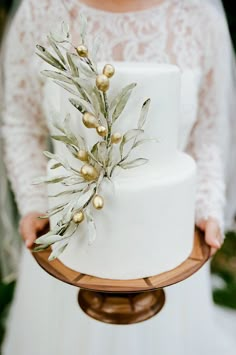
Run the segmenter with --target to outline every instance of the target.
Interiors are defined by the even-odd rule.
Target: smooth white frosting
[[[145,127],[145,134],[158,139],[158,144],[154,143],[147,144],[141,148],[141,154],[150,159],[149,167],[167,165],[173,158],[177,148],[178,126],[179,119],[180,83],[180,77],[178,67],[166,64],[157,64],[135,63],[114,62],[116,73],[111,81],[111,88],[110,93],[111,97],[122,87],[132,82],[138,83],[131,96],[125,109],[114,126],[114,132],[116,129],[122,132],[135,127],[139,117],[142,104],[146,99],[150,98],[151,102]]]
[[[110,88],[108,92],[108,96],[110,100],[124,87],[135,81],[137,85],[133,90],[126,107],[113,126],[113,132],[117,131],[124,133],[128,130],[137,127],[140,112],[143,102],[150,97],[151,102],[146,123],[144,127],[145,131],[145,135],[158,139],[158,143],[150,142],[135,150],[134,157],[139,156],[145,157],[149,159],[149,164],[144,168],[152,170],[154,167],[160,169],[173,160],[177,147],[179,115],[180,111],[179,105],[180,99],[180,73],[177,66],[165,64],[149,64],[148,66],[144,63],[134,63],[112,62],[116,70],[115,76],[110,79]],[[91,147],[98,140],[98,136],[95,130],[88,129],[83,125],[80,112],[71,105],[67,98],[73,97],[73,95],[51,83],[48,90],[48,94],[52,96],[52,89],[55,96],[54,100],[56,110],[60,112],[63,118],[69,111],[71,114],[71,125],[73,132],[83,135]],[[61,143],[54,142],[57,152],[61,152],[64,155],[68,154],[66,149]],[[103,63],[98,66],[102,68]],[[69,160],[73,161],[70,155]]]
[[[149,163],[143,166],[128,170],[118,170],[113,178],[114,188],[105,180],[99,192],[104,197],[105,205],[103,209],[98,211],[93,208],[93,214],[97,230],[97,236],[93,244],[88,245],[88,235],[85,223],[81,224],[68,246],[58,258],[67,266],[83,273],[105,278],[118,279],[130,279],[151,276],[174,268],[187,258],[191,251],[193,245],[195,196],[196,188],[196,165],[194,160],[185,153],[177,151],[177,142],[179,111],[180,75],[178,68],[170,65],[154,65],[148,66],[137,63],[123,64],[115,62],[116,74],[111,82],[110,95],[118,91],[125,85],[132,82],[138,83],[131,97],[127,108],[117,122],[117,130],[123,133],[127,130],[135,127],[143,101],[150,97],[152,101],[145,130],[146,135],[158,138],[159,142],[144,145],[134,154],[151,159]],[[72,116],[71,124],[74,132],[86,136],[91,145],[98,136],[83,126],[80,115],[68,102],[65,93],[62,89],[58,95],[61,113],[71,112]],[[55,144],[55,151],[64,155],[77,167],[82,163],[73,158],[61,144]],[[48,184],[48,194],[58,193],[62,187],[58,184],[54,185]],[[64,198],[49,200],[50,207],[60,203]],[[50,219],[52,227],[61,215],[57,214]],[[57,173],[49,169],[51,161],[48,168],[49,175]]]
[[[130,279],[151,276],[174,268],[187,258],[191,251],[193,244],[194,222],[195,170],[195,163],[188,155],[180,153],[174,163],[169,166],[166,176],[145,175],[137,173],[135,178],[119,177],[114,178],[114,190],[105,180],[99,193],[104,197],[105,203],[104,208],[98,211],[93,208],[93,213],[98,235],[92,245],[88,245],[88,234],[85,225],[81,224],[80,228],[67,248],[58,258],[69,267],[83,273],[105,278],[118,279]],[[56,216],[52,220],[56,221]]]

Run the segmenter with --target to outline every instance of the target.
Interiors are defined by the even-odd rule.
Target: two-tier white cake
[[[157,138],[159,143],[150,142],[137,148],[133,156],[144,157],[150,159],[147,164],[130,170],[117,169],[113,177],[113,185],[105,180],[101,187],[100,194],[104,197],[105,203],[104,208],[98,211],[94,209],[94,218],[97,230],[97,236],[94,242],[89,246],[85,224],[81,223],[71,242],[59,258],[65,265],[80,272],[104,278],[117,279],[130,279],[146,277],[158,274],[176,267],[188,257],[193,247],[196,176],[196,165],[194,160],[185,153],[177,150],[177,143],[180,109],[180,73],[177,67],[170,65],[113,62],[117,74],[111,80],[111,88],[108,94],[112,95],[131,82],[137,83],[126,109],[116,123],[116,131],[123,132],[136,126],[142,104],[145,99],[150,98],[151,103],[145,128],[146,135]],[[69,102],[63,90],[56,91],[54,86],[55,104],[59,106],[62,113],[71,112],[71,125],[74,131],[85,136],[89,144],[93,144],[96,133],[86,129],[82,123],[78,112]],[[81,162],[73,158],[63,145],[55,142],[55,152],[62,154],[73,161],[74,166],[81,166]],[[49,184],[48,188],[49,195],[60,191],[60,184],[53,185]],[[50,207],[60,203],[63,198],[49,199]],[[50,222],[53,227],[61,214],[52,217]],[[54,170],[47,169],[49,174],[55,174]]]

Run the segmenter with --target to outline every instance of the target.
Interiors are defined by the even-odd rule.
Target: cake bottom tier
[[[104,197],[105,204],[102,210],[92,209],[97,231],[96,239],[90,246],[88,242],[88,236],[85,222],[80,225],[66,249],[58,258],[68,267],[83,273],[103,278],[116,279],[132,279],[152,276],[164,272],[176,267],[188,257],[193,247],[196,177],[196,163],[189,155],[181,152],[177,156],[174,162],[160,174],[154,171],[146,176],[140,173],[137,167],[131,177],[126,172],[126,177],[121,175],[115,177],[113,186],[108,182],[104,182],[99,193]],[[55,217],[51,219],[51,223],[55,225]]]

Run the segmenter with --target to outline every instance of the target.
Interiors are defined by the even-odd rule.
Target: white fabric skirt
[[[112,325],[99,322],[87,316],[79,307],[77,301],[78,288],[65,284],[50,276],[39,267],[28,250],[24,248],[22,255],[19,278],[13,303],[8,320],[6,337],[3,346],[3,355],[156,355],[233,355],[236,351],[236,340],[225,325],[228,316],[226,312],[213,304],[211,288],[210,265],[209,261],[194,275],[182,282],[165,288],[166,302],[161,312],[152,318],[140,323],[129,325]],[[236,312],[229,312],[229,316],[233,319],[236,329]]]

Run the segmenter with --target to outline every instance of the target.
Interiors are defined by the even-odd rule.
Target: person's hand
[[[206,220],[201,220],[197,225],[201,230],[205,232],[205,240],[207,244],[211,247],[210,252],[210,256],[213,256],[216,252],[221,246],[223,242],[223,238],[220,229],[218,221],[214,218],[210,217]]]
[[[48,231],[49,227],[49,220],[47,219],[40,219],[36,217],[41,216],[44,214],[36,211],[27,214],[21,218],[19,225],[19,231],[24,241],[27,248],[31,248],[33,246],[34,242],[38,235],[42,234]]]

